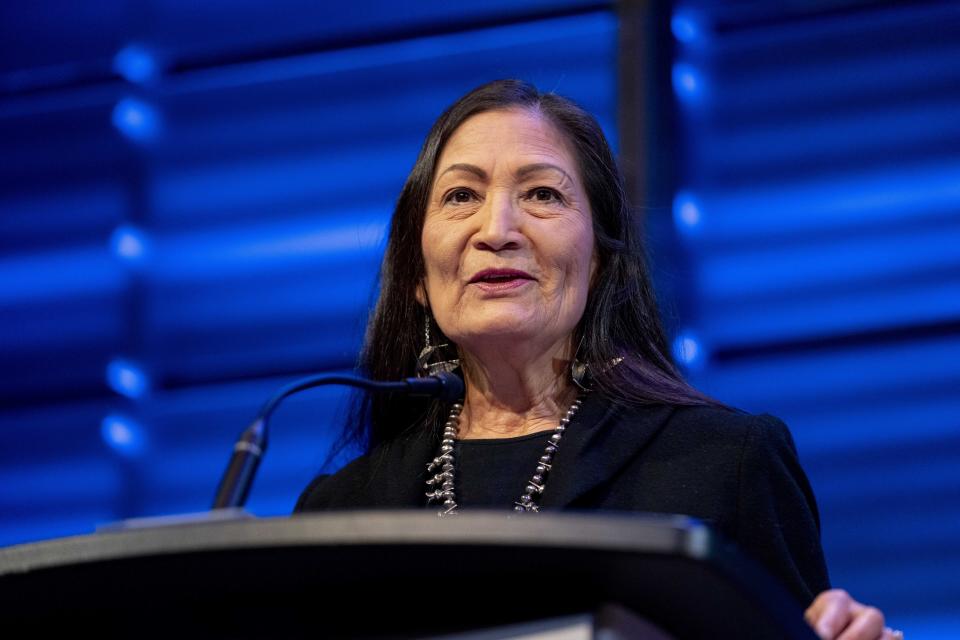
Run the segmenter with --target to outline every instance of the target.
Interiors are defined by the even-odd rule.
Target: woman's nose
[[[489,196],[481,208],[480,215],[481,226],[475,235],[474,242],[475,247],[480,249],[498,251],[516,249],[521,246],[524,237],[519,227],[520,223],[521,212],[511,195],[506,193],[497,193]]]

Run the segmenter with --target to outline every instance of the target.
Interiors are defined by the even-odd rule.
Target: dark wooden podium
[[[97,533],[0,549],[0,607],[4,629],[24,628],[34,637],[56,628],[94,637],[360,638],[459,637],[493,638],[630,637],[814,639],[798,604],[762,570],[739,555],[704,526],[688,518],[614,515],[464,513],[443,520],[428,512],[357,512],[311,516],[198,522]]]

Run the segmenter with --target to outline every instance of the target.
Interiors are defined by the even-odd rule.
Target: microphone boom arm
[[[462,380],[453,373],[443,372],[436,375],[422,378],[407,378],[401,381],[377,381],[346,374],[321,374],[299,379],[282,388],[264,404],[256,419],[242,434],[234,446],[233,452],[215,495],[212,509],[239,508],[245,504],[258,467],[267,447],[267,431],[269,417],[283,399],[297,392],[324,385],[344,385],[375,392],[392,392],[415,396],[435,397],[444,401],[455,401],[463,396],[464,388]]]

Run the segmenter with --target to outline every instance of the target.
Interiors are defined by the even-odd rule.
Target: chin
[[[518,339],[525,339],[543,331],[545,327],[526,322],[515,316],[479,319],[475,320],[461,326],[457,332],[459,340],[450,337],[459,343],[477,340],[490,339],[514,336]]]

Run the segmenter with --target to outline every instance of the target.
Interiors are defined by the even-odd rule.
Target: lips
[[[470,279],[469,283],[472,284],[478,283],[483,284],[502,284],[522,280],[535,280],[535,278],[526,272],[514,269],[486,269],[477,273]]]

